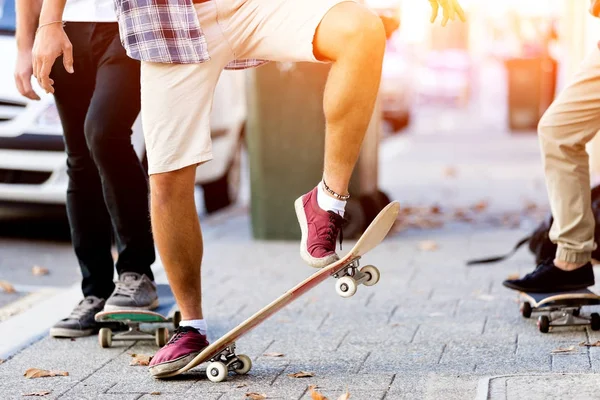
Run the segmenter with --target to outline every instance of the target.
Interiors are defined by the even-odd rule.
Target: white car
[[[34,88],[42,99],[38,101],[31,101],[18,94],[13,77],[17,52],[14,34],[15,26],[15,0],[0,0],[0,53],[2,57],[0,63],[0,203],[16,206],[23,205],[61,206],[65,204],[68,178],[66,174],[66,160],[61,125],[52,95],[47,95],[36,84]],[[239,71],[224,71],[215,91],[211,120],[214,159],[197,168],[196,183],[203,188],[205,210],[210,213],[235,202],[239,191],[241,154],[246,116],[245,75]],[[140,159],[144,159],[145,151],[141,124],[139,116],[133,127],[132,143]]]

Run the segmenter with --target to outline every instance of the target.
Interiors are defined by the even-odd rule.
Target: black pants
[[[113,291],[114,262],[111,253],[113,234],[120,255],[116,264],[117,273],[134,272],[145,274],[154,279],[150,266],[156,260],[149,216],[148,191],[148,180],[131,143],[131,128],[140,111],[140,63],[127,56],[120,42],[117,23],[67,23],[65,30],[73,46],[75,74],[66,73],[60,57],[56,62],[50,75],[54,82],[56,104],[64,130],[69,181],[67,195],[67,209],[74,249],[83,275],[82,289],[85,296],[92,295],[106,299]]]

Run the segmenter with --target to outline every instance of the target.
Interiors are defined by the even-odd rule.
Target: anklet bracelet
[[[346,201],[350,198],[350,194],[345,195],[341,195],[332,190],[325,182],[323,178],[322,182],[325,189],[331,195],[339,200]]]

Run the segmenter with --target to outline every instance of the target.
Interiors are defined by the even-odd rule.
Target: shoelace
[[[68,319],[76,319],[78,320],[90,313],[93,309],[93,301],[90,299],[85,299],[76,307],[75,307],[69,316]]]
[[[139,288],[139,286],[136,281],[132,282],[122,282],[118,281],[116,284],[115,291],[115,295],[119,295],[124,296],[131,297],[135,295]]]
[[[346,220],[338,214],[332,211],[328,211],[329,217],[329,224],[327,232],[326,240],[330,242],[335,249],[335,241],[339,235],[340,250],[342,250],[343,235],[343,231],[342,227]]]
[[[178,327],[175,331],[173,337],[169,340],[168,344],[172,344],[176,342],[186,333],[192,331],[196,331],[194,328],[185,326],[183,327]]]
[[[524,279],[527,279],[535,277],[538,274],[547,266],[550,261],[551,260],[545,260],[543,261],[535,267],[535,269],[524,277]]]

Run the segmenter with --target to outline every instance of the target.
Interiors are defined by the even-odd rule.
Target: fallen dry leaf
[[[564,348],[560,347],[551,351],[552,354],[567,353],[575,351],[575,346],[571,346]]]
[[[150,393],[150,395],[159,395],[162,393],[160,392],[157,391]]]
[[[465,222],[472,222],[475,220],[471,217],[470,217],[466,211],[462,209],[456,209],[454,212],[453,216],[455,220]]]
[[[400,209],[399,213],[401,214],[399,215],[410,215],[414,213],[414,208],[409,206],[408,206]]]
[[[7,293],[15,293],[15,290],[13,285],[6,281],[0,280],[0,289]]]
[[[347,392],[341,395],[338,399],[339,400],[346,400],[350,399],[350,394],[347,390]]]
[[[443,227],[444,223],[442,221],[429,217],[419,217],[409,221],[408,226],[421,229],[432,229],[439,228]]]
[[[7,360],[4,359],[0,359],[0,364],[2,364]]]
[[[130,366],[148,366],[152,358],[152,356],[144,355],[138,355],[134,354],[130,363]]]
[[[525,202],[524,211],[527,212],[533,212],[537,211],[539,207],[536,203],[530,201],[526,201],[528,202]]]
[[[309,388],[312,400],[328,400],[327,397],[326,397],[319,392],[315,390],[316,386],[310,386]]]
[[[51,391],[39,391],[37,392],[33,392],[24,394],[21,396],[33,396],[42,397],[47,395],[51,393]]]
[[[49,274],[49,270],[46,268],[36,265],[32,267],[32,274],[35,276],[40,276],[47,275]]]
[[[243,383],[239,384],[235,387],[238,388],[242,388],[247,386],[247,385],[246,383]]]
[[[268,357],[283,357],[284,355],[283,353],[271,352],[269,353],[264,353],[263,356]]]
[[[313,377],[314,375],[315,374],[311,372],[299,371],[301,372],[291,373],[293,374],[288,374],[288,377],[297,378]]]
[[[507,278],[507,280],[516,280],[520,278],[520,274],[516,273],[512,273],[514,274],[510,274]]]
[[[438,215],[442,213],[441,207],[437,205],[435,205],[430,208],[430,210],[431,214]]]
[[[473,211],[479,213],[484,211],[488,208],[489,204],[487,201],[483,200],[473,205],[471,208]]]
[[[600,341],[597,341],[593,343],[587,342],[582,342],[578,345],[580,346],[591,347],[600,347]]]
[[[433,251],[438,249],[438,246],[436,242],[435,241],[427,240],[428,241],[423,241],[419,242],[418,246],[420,250],[425,251]]]
[[[25,371],[24,376],[29,379],[45,377],[66,376],[70,375],[69,374],[68,372],[60,371],[55,371],[45,370],[34,368],[29,368],[29,369]]]
[[[444,176],[449,177],[455,177],[457,176],[457,172],[456,168],[452,167],[446,167],[443,172]]]
[[[246,393],[246,398],[248,398],[254,400],[262,400],[267,399],[267,396],[265,394],[261,394],[253,392],[249,392],[251,393]]]

